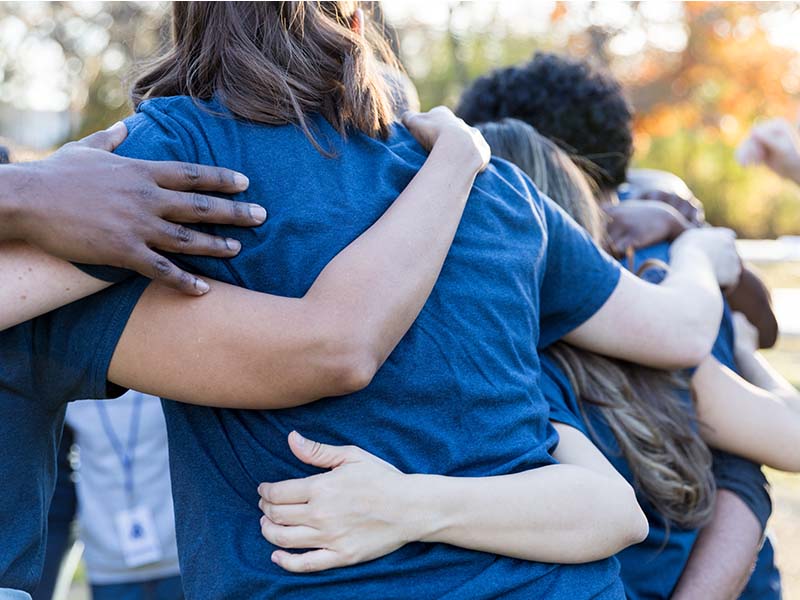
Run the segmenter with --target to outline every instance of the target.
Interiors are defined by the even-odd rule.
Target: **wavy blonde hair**
[[[560,342],[548,348],[548,352],[564,371],[580,402],[584,419],[588,424],[586,405],[594,406],[612,431],[620,451],[631,469],[636,487],[665,519],[667,527],[671,523],[686,528],[699,527],[707,523],[712,515],[716,489],[712,471],[711,452],[698,433],[695,421],[688,411],[681,393],[688,393],[688,379],[684,373],[663,371],[608,358]],[[592,190],[586,178],[566,153],[526,123],[513,119],[506,119],[500,122],[477,125],[495,155],[517,164],[534,182],[541,191],[556,202],[599,243],[605,231],[603,213],[593,199]]]

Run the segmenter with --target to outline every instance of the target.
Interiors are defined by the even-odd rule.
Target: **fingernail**
[[[263,495],[265,493],[266,489],[266,483],[260,483],[258,487],[258,491],[259,495]]]
[[[262,526],[264,525],[266,520],[266,516],[262,516],[260,520],[261,527]]]
[[[196,278],[194,288],[203,294],[207,293],[210,289],[209,284],[204,281],[200,279]]]
[[[248,205],[250,215],[252,219],[262,224],[267,218],[267,213],[264,207],[255,204]]]
[[[227,249],[232,251],[239,252],[241,249],[241,244],[238,240],[231,238],[226,238],[225,242]]]
[[[240,173],[234,173],[234,183],[238,189],[246,190],[249,186],[249,178],[244,175]]]
[[[306,439],[296,431],[294,431],[296,442],[300,447],[304,447],[306,442]]]
[[[115,130],[119,128],[126,128],[125,124],[121,121],[118,121],[114,123],[114,124],[107,128],[107,131],[111,131]]]

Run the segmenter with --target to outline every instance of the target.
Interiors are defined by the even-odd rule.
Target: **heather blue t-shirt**
[[[536,384],[540,369],[536,345],[553,342],[597,312],[618,283],[619,269],[555,204],[542,198],[524,175],[509,163],[494,159],[486,172],[478,176],[460,226],[436,286],[419,317],[365,391],[347,396],[325,399],[303,407],[271,411],[219,410],[165,401],[180,558],[188,598],[338,598],[437,598],[473,600],[484,598],[622,598],[616,560],[565,566],[524,561],[438,544],[412,543],[385,557],[361,565],[305,575],[284,572],[269,561],[272,546],[260,535],[257,484],[300,477],[319,472],[293,458],[285,439],[293,428],[316,440],[334,444],[356,444],[407,471],[472,477],[513,473],[554,463],[548,452],[557,442],[548,421],[549,410]],[[226,118],[223,106],[211,102],[210,113],[183,96],[146,101],[128,122],[129,135],[118,153],[139,158],[180,160],[225,166],[248,174],[251,186],[241,199],[262,204],[271,216],[263,226],[244,231],[219,226],[212,229],[242,240],[242,254],[230,260],[180,257],[183,266],[246,288],[288,296],[303,296],[325,264],[381,216],[421,166],[427,156],[404,128],[398,125],[386,143],[352,132],[346,144],[321,117],[312,118],[320,140],[337,158],[322,157],[295,126],[266,127]]]
[[[637,490],[637,498],[649,522],[649,534],[643,542],[629,547],[617,554],[621,567],[620,571],[628,600],[640,600],[656,598],[669,598],[683,571],[698,533],[697,529],[683,529],[667,522],[648,501],[646,497]],[[614,467],[629,483],[634,484],[633,474],[619,447],[612,430],[594,405],[583,404],[587,416],[585,420],[578,400],[567,376],[554,359],[546,354],[541,356],[542,368],[542,390],[551,407],[551,420],[574,427],[591,439]],[[686,397],[687,410],[691,410],[691,402]]]
[[[695,529],[683,529],[671,524],[667,535],[666,521],[640,493],[638,498],[650,524],[649,535],[644,542],[628,548],[617,555],[621,565],[621,574],[628,599],[669,598],[684,569],[699,531]],[[551,407],[551,419],[577,428],[593,440],[622,476],[633,485],[633,475],[619,448],[612,432],[600,414],[590,405],[586,405],[588,422],[581,411],[573,389],[566,376],[554,360],[545,355],[542,359],[542,390]],[[732,490],[745,502],[764,525],[771,511],[771,505],[765,479],[758,465],[740,457],[713,450],[715,479],[719,488]],[[743,598],[778,598],[774,590],[780,590],[779,576],[772,560],[772,549],[768,539],[759,556],[759,560]],[[733,348],[734,334],[730,308],[726,301],[718,335],[711,353],[722,364],[736,371]],[[635,273],[639,273],[646,261],[654,260],[669,264],[669,244],[662,243],[636,251],[633,264],[621,261]],[[667,271],[655,265],[640,273],[643,278],[653,283],[660,283]],[[687,410],[695,413],[688,396],[685,401]]]
[[[0,496],[0,588],[14,588],[33,593],[38,583],[43,565],[48,511],[55,484],[57,451],[62,433],[66,401],[79,398],[109,396],[106,384],[107,365],[132,309],[144,288],[145,280],[133,280],[119,285],[31,321],[0,332],[0,479],[3,483],[3,492]],[[84,312],[92,314],[92,319],[79,318]]]

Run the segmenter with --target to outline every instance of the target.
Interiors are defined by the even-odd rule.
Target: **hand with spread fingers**
[[[0,238],[24,240],[54,256],[71,261],[128,268],[189,294],[198,295],[208,291],[208,284],[179,268],[157,251],[220,257],[236,256],[241,246],[237,240],[210,235],[187,227],[180,223],[209,223],[256,227],[266,219],[266,211],[260,206],[204,194],[202,192],[233,194],[246,190],[249,182],[245,176],[227,169],[201,165],[128,159],[111,153],[126,139],[127,129],[122,122],[65,146],[44,160],[2,167]]]
[[[390,553],[412,540],[402,516],[408,512],[408,500],[404,500],[405,476],[390,464],[355,446],[332,446],[307,440],[296,432],[289,434],[289,447],[300,461],[331,471],[305,478],[272,483],[262,483],[259,487],[262,533],[266,540],[280,548],[272,553],[272,561],[290,572],[311,572],[352,565],[375,559]],[[306,552],[293,552],[304,548]]]

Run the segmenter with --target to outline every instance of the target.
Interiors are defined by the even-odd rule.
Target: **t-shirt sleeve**
[[[13,328],[0,334],[3,361],[2,385],[16,385],[23,396],[43,402],[55,408],[74,399],[116,397],[125,390],[107,384],[108,368],[115,349],[133,310],[150,280],[137,276],[82,300],[73,303],[26,323],[27,332],[22,335]],[[12,354],[15,358],[6,363]]]
[[[759,465],[748,460],[722,451],[713,451],[713,471],[718,488],[732,492],[744,502],[758,520],[763,531],[772,511],[769,484]]]
[[[115,154],[125,157],[156,161],[168,161],[197,162],[193,151],[194,145],[191,136],[166,110],[160,110],[151,103],[146,103],[145,110],[138,112],[124,121],[129,131],[125,141],[115,150]],[[135,272],[122,268],[100,265],[80,264],[74,265],[97,279],[115,283],[137,275]]]
[[[738,372],[738,367],[735,358],[734,343],[735,343],[732,313],[727,301],[725,301],[723,307],[723,313],[718,334],[713,346],[711,353],[721,364],[729,368],[735,372]]]
[[[542,393],[550,408],[550,421],[561,423],[573,427],[588,436],[588,430],[580,414],[577,399],[573,389],[564,373],[549,356],[542,356],[542,370],[540,384]]]
[[[549,198],[543,197],[543,205],[547,231],[546,266],[540,294],[540,321],[541,325],[539,347],[544,348],[557,341],[587,320],[601,308],[616,287],[620,277],[620,265],[596,245],[585,231]]]

